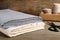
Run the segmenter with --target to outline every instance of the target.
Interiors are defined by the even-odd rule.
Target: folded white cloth
[[[4,23],[12,20],[21,19],[32,17],[36,17],[28,14],[25,14],[21,12],[14,11],[9,9],[4,9],[6,10],[0,10],[0,24],[3,25]]]
[[[15,11],[8,9],[4,9],[6,10],[0,10],[0,31],[10,37],[20,35],[18,34],[22,34],[28,32],[34,31],[40,29],[44,29],[44,25],[45,25],[41,19],[40,17],[32,15],[27,14],[20,12]]]

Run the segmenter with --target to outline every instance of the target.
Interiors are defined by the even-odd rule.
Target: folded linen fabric
[[[4,9],[6,10],[0,10],[0,31],[6,35],[10,37],[16,36],[21,34],[33,31],[41,29],[44,29],[45,24],[44,23],[41,19],[40,17],[32,15],[27,14],[20,12],[15,11],[8,9]]]

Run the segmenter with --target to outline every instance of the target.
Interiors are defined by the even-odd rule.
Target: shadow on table
[[[0,32],[0,37],[6,38],[10,38],[4,34]]]

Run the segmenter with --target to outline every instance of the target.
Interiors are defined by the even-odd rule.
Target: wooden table
[[[46,20],[51,27],[50,26],[49,30],[58,32],[59,31],[55,28],[60,28],[60,26],[55,25],[53,22],[60,22],[60,14],[49,14],[45,13],[47,14],[41,13],[40,14],[40,15],[45,22]],[[54,28],[54,30],[50,29],[53,28]]]

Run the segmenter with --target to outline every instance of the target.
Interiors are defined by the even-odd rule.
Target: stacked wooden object
[[[43,8],[43,12],[40,13],[40,17],[41,16],[43,20],[52,21],[60,21],[60,4],[58,3],[54,3],[53,12],[50,8],[50,10],[45,8],[44,10]]]

